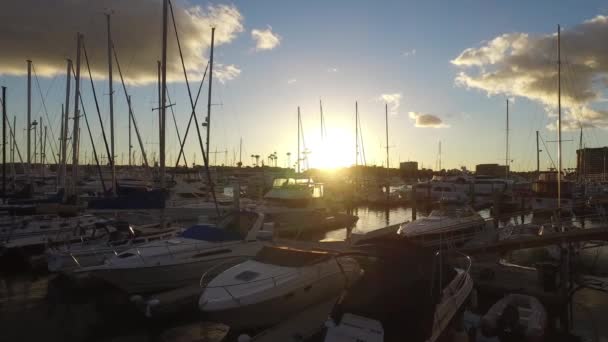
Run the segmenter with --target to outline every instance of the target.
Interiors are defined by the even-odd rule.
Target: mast
[[[506,102],[506,143],[505,168],[505,179],[508,179],[509,171],[510,160],[509,157],[509,101],[507,97]]]
[[[561,122],[561,56],[560,25],[558,24],[557,28],[558,58],[558,114],[558,175],[557,179],[558,183],[558,209],[562,210],[561,209],[561,189],[562,155]]]
[[[161,107],[160,105],[161,120],[160,124],[162,128],[160,133],[160,184],[162,189],[165,190],[165,135],[166,93],[166,77],[167,55],[167,24],[168,4],[168,0],[163,0],[162,41],[161,73]]]
[[[61,184],[64,190],[64,194],[65,194],[67,170],[67,138],[68,134],[69,112],[69,108],[71,77],[72,60],[68,58],[67,62],[66,81],[66,97],[65,106],[63,114],[63,131],[62,142],[61,147],[62,145],[61,168]]]
[[[27,125],[26,123],[27,131],[27,159],[26,157],[27,163],[28,175],[27,180],[28,178],[28,184],[31,184],[31,174],[29,174],[29,170],[31,170],[31,81],[32,61],[27,59],[28,76],[27,77]]]
[[[3,119],[2,128],[2,202],[6,204],[6,119],[7,121],[6,114],[6,88],[4,85],[2,88],[2,115]]]
[[[64,105],[62,104],[61,112],[60,131],[60,139],[59,137],[61,149],[59,151],[59,164],[57,165],[56,180],[56,189],[54,190],[58,191],[58,189],[61,179],[61,173],[62,169],[61,168],[63,164],[63,152],[64,130]]]
[[[128,118],[128,152],[129,150],[128,165],[131,166],[132,166],[132,150],[131,131],[131,118]],[[129,95],[127,99],[128,99],[128,103],[129,109],[131,106],[131,96]]]
[[[114,122],[113,103],[113,99],[112,60],[112,45],[110,23],[110,19],[111,13],[106,13],[107,25],[107,44],[108,66],[109,90],[109,100],[110,122],[110,150],[111,156],[108,156],[111,165],[112,185],[112,193],[115,197],[117,193],[116,184],[117,186],[116,177],[116,172],[114,156],[115,156]]]
[[[211,114],[211,101],[212,89],[213,69],[214,47],[214,41],[215,27],[212,27],[211,38],[210,58],[209,67],[209,79],[208,98],[208,102],[207,107],[208,111],[206,123],[207,127],[206,136],[206,148],[207,158],[209,157],[210,149],[209,151],[210,143],[210,136]]]
[[[325,128],[323,111],[322,102],[321,100],[319,101],[320,105],[320,111],[321,135],[321,141],[324,142],[325,134]]]
[[[40,167],[43,167],[43,147],[44,149],[43,142],[43,130],[42,121],[42,117],[40,117],[40,122],[39,120],[40,126],[39,136],[40,150]]]
[[[536,131],[536,153],[537,165],[536,172],[539,173],[540,171],[540,163],[539,156],[540,158],[539,140],[539,131]]]
[[[239,153],[239,167],[243,166],[242,165],[242,137],[240,138]]]
[[[47,132],[47,126],[44,126],[44,136],[43,140],[44,144],[42,145],[43,147],[43,152],[42,157],[43,155],[42,174],[43,178],[45,174],[46,155],[46,150]]]
[[[81,43],[82,35],[79,33],[77,33],[77,47],[76,64],[75,87],[74,109],[75,113],[74,115],[73,136],[73,145],[72,149],[73,153],[72,164],[72,184],[75,196],[76,191],[78,176],[79,150],[79,138],[80,132],[79,123],[80,117],[79,108],[80,86],[80,77],[81,55]]]
[[[358,116],[358,103],[356,100],[355,107],[356,111],[355,111],[356,131],[355,138],[356,136],[356,159],[355,166],[358,166],[359,154],[359,132],[358,121],[359,123]]]
[[[299,175],[300,171],[300,132],[301,126],[300,128],[301,119],[300,108],[298,105],[297,109],[298,119],[298,129],[297,136],[298,134],[297,153],[297,172]]]
[[[389,174],[389,170],[390,166],[389,161],[389,138],[388,133],[389,135],[388,126],[388,106],[385,102],[385,113],[386,133],[386,159],[387,175]]]
[[[158,109],[159,131],[159,141],[160,143],[160,138],[162,135],[163,128],[162,123],[162,117],[161,106],[162,108],[161,99],[161,69],[162,69],[161,65],[161,61],[157,60],[157,81],[158,103]]]

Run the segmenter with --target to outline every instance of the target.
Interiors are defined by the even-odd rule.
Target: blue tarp
[[[181,235],[183,237],[192,239],[208,241],[212,242],[233,241],[242,239],[238,233],[215,227],[216,226],[202,225],[195,225],[185,230]]]

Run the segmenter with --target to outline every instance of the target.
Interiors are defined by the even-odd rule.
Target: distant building
[[[403,176],[407,178],[416,178],[418,173],[418,162],[414,161],[408,161],[406,162],[401,162],[400,165],[400,171],[402,175]]]
[[[505,165],[493,164],[480,164],[476,165],[476,175],[481,175],[499,177],[504,177],[508,171],[509,167]]]
[[[577,173],[589,179],[603,180],[606,174],[608,163],[608,147],[601,147],[599,148],[586,148],[577,150]]]

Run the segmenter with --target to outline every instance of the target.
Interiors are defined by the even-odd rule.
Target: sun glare
[[[342,128],[338,127],[328,127],[326,137],[323,139],[319,136],[311,142],[309,148],[311,152],[309,156],[310,164],[311,168],[329,169],[349,166],[354,163],[354,139],[353,135]]]

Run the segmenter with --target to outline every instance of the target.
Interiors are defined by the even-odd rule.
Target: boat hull
[[[303,282],[294,288],[292,284],[286,284],[280,288],[275,288],[277,295],[276,297],[253,304],[246,305],[218,311],[203,311],[205,319],[209,321],[218,322],[229,325],[231,329],[240,330],[268,327],[276,324],[290,316],[299,312],[313,305],[335,299],[337,300],[339,296],[345,288],[345,281],[344,277],[341,273],[337,273],[313,282]],[[355,276],[352,272],[349,278]]]

